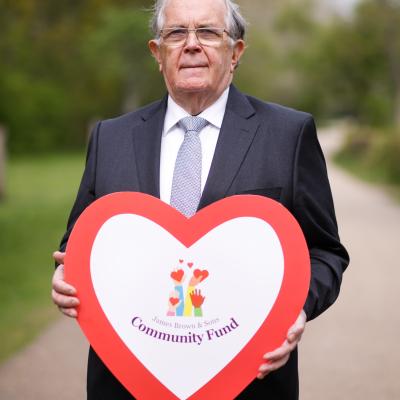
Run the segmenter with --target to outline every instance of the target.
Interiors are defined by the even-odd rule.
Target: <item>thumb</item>
[[[55,251],[52,256],[53,256],[53,259],[59,264],[64,264],[65,252]]]
[[[288,332],[288,342],[292,342],[300,337],[304,331],[305,328],[306,318],[304,311],[302,311],[299,316],[295,322],[291,327]]]

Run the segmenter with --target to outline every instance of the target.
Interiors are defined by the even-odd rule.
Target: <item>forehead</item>
[[[164,12],[165,20],[164,27],[171,26],[187,26],[192,25],[196,26],[200,25],[225,26],[226,8],[225,0],[168,0]]]

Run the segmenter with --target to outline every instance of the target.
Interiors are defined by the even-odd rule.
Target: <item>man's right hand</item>
[[[52,296],[53,302],[57,305],[61,312],[67,316],[72,318],[76,318],[78,313],[76,308],[79,304],[79,299],[75,297],[76,293],[76,289],[64,281],[64,263],[65,253],[57,251],[52,254],[54,259],[59,265],[55,271],[53,276],[52,283]]]

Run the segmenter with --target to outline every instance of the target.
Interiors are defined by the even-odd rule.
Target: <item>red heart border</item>
[[[256,376],[264,354],[280,346],[286,338],[288,328],[294,323],[304,304],[308,291],[310,279],[310,258],[303,234],[296,220],[280,203],[264,197],[251,195],[242,195],[225,198],[201,210],[189,219],[165,203],[154,197],[142,193],[120,192],[105,196],[90,205],[81,215],[77,221],[68,242],[65,260],[65,279],[76,287],[81,304],[78,309],[78,322],[96,352],[111,371],[132,395],[139,399],[152,399],[175,400],[179,398],[153,376],[131,352],[111,326],[99,303],[93,287],[90,271],[90,257],[93,243],[100,228],[107,220],[116,215],[130,213],[145,217],[160,225],[188,248],[217,226],[232,219],[242,217],[254,217],[266,221],[275,231],[281,243],[284,256],[284,275],[280,291],[273,307],[260,328],[248,343],[226,367],[204,386],[191,396],[189,400],[220,399],[231,399],[238,395]]]

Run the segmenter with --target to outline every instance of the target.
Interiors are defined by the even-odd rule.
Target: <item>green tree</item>
[[[116,7],[133,10],[147,18],[144,6],[149,6],[151,1],[129,0],[61,0],[56,2],[48,0],[38,2],[31,0],[0,0],[0,24],[2,31],[0,38],[0,121],[8,127],[9,135],[8,141],[11,152],[43,151],[77,147],[86,141],[88,123],[95,117],[104,115],[107,108],[111,114],[116,111],[121,103],[119,88],[112,84],[119,81],[118,76],[107,82],[107,95],[103,97],[104,91],[102,86],[98,87],[97,75],[92,73],[102,68],[102,63],[97,59],[88,58],[82,51],[87,38],[102,27],[107,10],[111,11]],[[132,25],[132,37],[135,37],[136,26]],[[143,24],[139,24],[141,34],[143,38]],[[109,53],[105,52],[103,60],[107,58]],[[89,65],[90,60],[97,64]]]
[[[400,3],[387,0],[366,0],[359,4],[352,19],[337,19],[327,26],[322,28],[318,37],[312,44],[305,80],[308,84],[308,90],[318,98],[325,114],[334,116],[351,115],[361,122],[381,126],[399,123],[400,108]]]
[[[114,101],[104,101],[103,110],[96,110],[103,114],[112,110],[119,112],[132,110],[157,98],[164,93],[163,85],[155,63],[147,47],[149,37],[148,21],[149,15],[133,7],[125,8],[106,8],[101,16],[98,28],[92,31],[83,42],[82,51],[88,71],[93,80],[92,84],[100,96],[106,99],[112,97]]]

